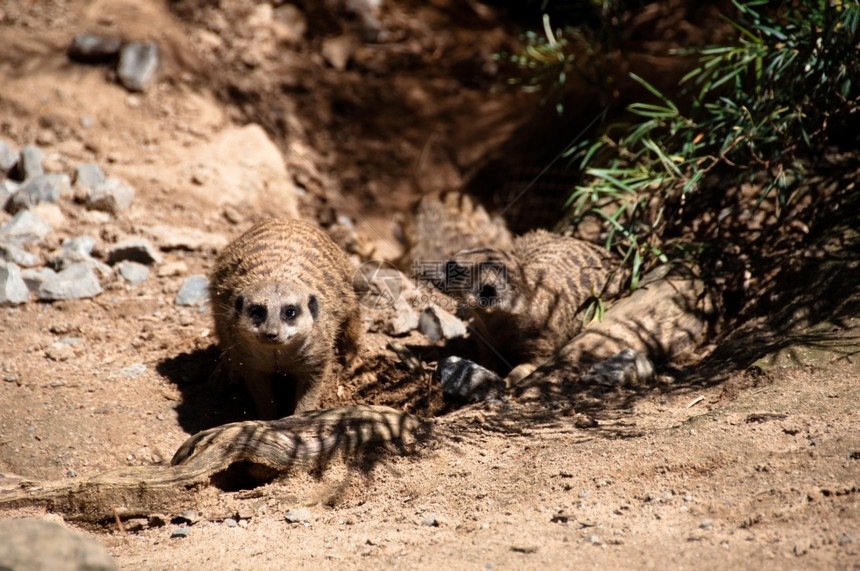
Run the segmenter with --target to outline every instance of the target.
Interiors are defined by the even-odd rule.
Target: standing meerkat
[[[284,219],[267,219],[255,225],[228,246],[219,256],[211,281],[210,290],[216,331],[223,354],[214,376],[226,375],[230,381],[243,381],[253,399],[260,417],[264,419],[278,418],[315,408],[325,383],[330,381],[336,347],[347,362],[355,356],[361,329],[359,306],[352,285],[353,269],[346,255],[322,230],[307,222]]]
[[[621,292],[617,279],[610,282],[616,263],[610,253],[587,242],[554,234],[543,230],[537,230],[516,238],[510,251],[493,248],[484,248],[461,251],[446,263],[446,292],[456,299],[461,315],[473,317],[471,328],[481,347],[479,360],[498,371],[510,371],[505,380],[508,387],[516,384],[551,357],[581,331],[589,302],[595,298],[609,299]]]

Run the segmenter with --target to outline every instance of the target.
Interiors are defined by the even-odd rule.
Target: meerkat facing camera
[[[336,348],[347,362],[355,356],[361,329],[359,305],[352,285],[354,271],[346,255],[321,229],[305,221],[282,219],[267,219],[255,225],[229,245],[219,256],[212,276],[210,288],[215,326],[222,353],[215,380],[244,381],[261,418],[274,419],[315,408],[325,385],[331,380]]]

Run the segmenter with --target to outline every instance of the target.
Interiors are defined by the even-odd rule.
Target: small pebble
[[[98,63],[111,60],[118,55],[122,43],[119,38],[106,38],[91,34],[77,34],[67,50],[67,55],[72,60],[84,63]]]
[[[311,514],[309,510],[305,508],[301,508],[299,509],[291,510],[286,513],[285,516],[286,521],[293,523],[297,523],[308,522],[311,518]]]
[[[382,332],[390,336],[399,336],[408,334],[411,331],[418,327],[419,321],[419,315],[404,298],[398,298],[393,305],[395,312],[395,316],[391,319],[386,321],[382,328]]]
[[[130,91],[145,91],[155,82],[160,62],[159,50],[155,42],[131,42],[121,48],[117,72],[120,83]]]
[[[453,356],[439,361],[433,375],[441,384],[443,393],[446,397],[462,400],[473,401],[480,400],[487,396],[488,391],[501,382],[501,378],[493,372],[471,361]]]
[[[188,536],[190,532],[190,528],[174,528],[171,533],[171,538],[183,538]]]
[[[68,344],[60,342],[54,342],[45,350],[45,356],[55,361],[65,361],[75,356],[74,349]]]
[[[21,149],[18,164],[18,172],[20,179],[25,181],[34,177],[41,176],[44,172],[43,167],[44,153],[36,145],[27,145]]]
[[[713,529],[714,524],[712,520],[704,520],[699,524],[699,528],[705,530],[709,530]]]
[[[445,339],[448,340],[459,338],[465,336],[466,332],[466,326],[462,321],[453,315],[435,305],[430,305],[421,312],[418,325],[418,330],[430,339],[435,340]]]
[[[601,545],[602,543],[600,539],[597,535],[590,535],[587,540],[590,543],[596,545]]]
[[[105,175],[102,170],[97,164],[91,163],[82,163],[76,169],[73,183],[77,187],[90,188],[100,183],[104,183],[106,179]]]
[[[439,522],[437,516],[434,514],[428,514],[424,516],[421,522],[421,526],[434,527],[439,527]]]
[[[208,303],[209,299],[209,281],[206,276],[197,274],[190,276],[184,280],[175,300],[176,305],[187,306],[202,306]]]
[[[122,211],[128,209],[134,201],[135,191],[131,186],[120,180],[115,178],[109,178],[104,181],[94,184],[91,188],[86,200],[86,205],[88,209],[103,211],[113,214],[117,214]]]
[[[223,523],[227,525],[227,527],[232,527],[230,528],[237,527],[238,523],[235,519],[231,518],[226,518]]]
[[[15,263],[6,263],[0,262],[0,306],[9,306],[18,305],[29,301],[30,290],[23,278],[21,269]]]
[[[149,268],[142,264],[130,261],[122,261],[117,266],[118,273],[131,284],[136,285],[145,282],[149,274]]]

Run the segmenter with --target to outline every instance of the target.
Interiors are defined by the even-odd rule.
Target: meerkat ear
[[[319,307],[317,297],[313,294],[311,294],[308,301],[308,309],[314,321],[318,318],[319,311]]]

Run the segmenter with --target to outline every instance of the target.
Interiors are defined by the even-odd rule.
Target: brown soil
[[[731,322],[731,330],[685,364],[668,364],[652,387],[608,389],[564,381],[562,393],[463,407],[444,402],[430,374],[441,349],[416,333],[397,341],[415,351],[423,366],[411,373],[387,346],[389,338],[377,332],[365,336],[362,367],[328,392],[322,405],[384,404],[432,419],[432,431],[409,456],[383,452],[356,462],[335,462],[323,470],[299,471],[260,488],[236,492],[202,489],[197,503],[181,507],[201,515],[186,537],[170,538],[182,521],[157,527],[142,519],[84,528],[106,545],[123,568],[414,567],[474,568],[687,567],[860,568],[860,322],[855,235],[833,224],[829,234],[746,294],[745,307],[758,307],[757,317]],[[40,2],[13,0],[0,8],[0,135],[20,146],[38,141],[54,171],[70,172],[80,162],[95,162],[138,189],[133,208],[114,219],[95,217],[69,197],[59,203],[66,220],[44,248],[85,233],[99,238],[100,250],[155,223],[196,229],[227,239],[279,207],[271,202],[230,209],[207,191],[207,177],[176,168],[191,161],[206,162],[195,151],[232,125],[259,122],[282,150],[295,184],[303,190],[298,204],[301,214],[329,228],[339,214],[351,217],[371,248],[353,245],[357,255],[398,258],[397,220],[420,192],[459,187],[500,156],[510,138],[529,126],[535,100],[516,92],[490,89],[499,80],[491,54],[510,48],[516,38],[495,13],[478,3],[390,2],[383,6],[384,43],[360,44],[362,24],[336,10],[304,6],[310,27],[305,37],[290,48],[278,42],[272,29],[252,25],[253,2],[138,1]],[[172,304],[184,276],[212,270],[214,247],[166,250],[164,263],[183,261],[187,270],[132,286],[117,278],[94,300],[26,304],[0,311],[0,470],[40,480],[81,478],[119,467],[165,464],[190,434],[226,422],[254,417],[246,397],[215,398],[205,382],[217,359],[209,313]],[[166,60],[160,82],[145,94],[131,95],[113,81],[107,67],[70,63],[64,53],[73,35],[83,31],[158,41]],[[346,71],[335,70],[319,55],[323,40],[341,34],[359,44]],[[285,512],[308,507],[309,522],[288,523]],[[0,514],[3,518],[44,513],[30,507]],[[852,239],[834,250],[833,231]],[[82,127],[82,116],[95,118],[92,127]],[[54,353],[57,341],[74,349]]]

